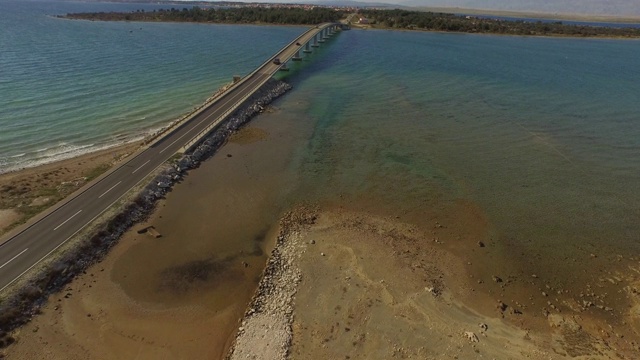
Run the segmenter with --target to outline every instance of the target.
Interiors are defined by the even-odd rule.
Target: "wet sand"
[[[548,359],[553,358],[634,359],[638,350],[637,282],[623,290],[636,303],[629,312],[625,310],[620,323],[611,318],[604,319],[597,306],[572,306],[565,296],[548,291],[544,297],[550,301],[544,305],[536,298],[533,302],[523,303],[513,299],[512,292],[498,290],[508,282],[513,284],[520,280],[492,278],[485,284],[480,274],[468,272],[470,263],[446,248],[446,243],[455,242],[464,234],[466,226],[479,220],[460,203],[448,210],[458,214],[455,221],[424,219],[434,230],[406,223],[394,216],[378,216],[365,212],[325,207],[313,225],[293,227],[282,235],[277,254],[281,265],[271,268],[261,289],[270,289],[259,295],[261,304],[269,304],[273,301],[281,306],[253,306],[243,322],[233,358],[246,358],[247,353],[257,359],[379,359],[402,358],[440,359],[445,358]],[[481,241],[474,246],[476,260],[485,257],[488,245]],[[518,290],[521,296],[533,296],[540,290],[523,284]],[[283,310],[292,305],[292,322]],[[294,290],[278,284],[297,284]]]
[[[37,317],[14,333],[17,343],[4,350],[8,358],[120,359],[124,358],[197,359],[223,358],[234,344],[242,317],[247,314],[239,334],[254,336],[236,343],[238,354],[252,353],[266,359],[288,356],[295,359],[366,359],[402,357],[443,358],[634,358],[640,348],[640,267],[635,259],[604,257],[586,252],[573,255],[581,264],[566,267],[594,270],[590,274],[554,271],[530,272],[518,259],[527,259],[527,253],[495,240],[491,223],[478,205],[465,200],[443,202],[438,199],[391,201],[374,192],[351,195],[325,189],[315,224],[296,227],[284,233],[277,225],[283,212],[295,207],[305,193],[290,197],[299,181],[289,168],[296,144],[308,137],[309,127],[276,111],[260,116],[238,133],[212,158],[193,171],[160,202],[149,220],[128,232],[103,260],[78,277],[61,293],[53,295]],[[254,329],[248,321],[253,313],[246,313],[278,235],[290,259],[285,262],[295,278],[284,277],[286,286],[273,286],[264,301],[272,303],[266,309],[292,311],[292,318],[275,320],[260,316]],[[151,225],[162,235],[158,238],[135,231]],[[545,261],[529,254],[541,269]],[[380,194],[394,195],[380,188]]]
[[[289,160],[290,144],[281,140],[294,124],[259,122],[254,127],[241,130],[212,158],[193,171],[162,200],[146,223],[140,224],[127,233],[102,261],[74,280],[63,293],[54,295],[42,309],[42,314],[18,330],[15,336],[17,342],[6,350],[8,358],[60,358],[71,359],[100,358],[104,359],[141,358],[201,359],[222,358],[231,344],[241,318],[252,296],[273,243],[272,224],[277,223],[282,193],[275,188],[287,188],[288,179],[281,175]],[[158,238],[135,231],[151,225],[162,235]]]
[[[140,144],[132,143],[109,149],[87,154],[77,157],[14,172],[0,174],[0,236],[31,218],[75,191],[119,162],[123,161],[137,150]]]

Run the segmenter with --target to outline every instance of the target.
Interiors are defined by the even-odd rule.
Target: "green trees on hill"
[[[542,35],[577,36],[592,37],[603,36],[626,37],[640,37],[640,29],[634,28],[620,28],[577,25],[568,25],[561,22],[552,22],[511,21],[441,13],[398,10],[375,10],[360,10],[360,14],[368,18],[370,24],[381,27],[403,29],[476,33],[487,33],[517,35]]]
[[[309,25],[335,21],[342,17],[344,13],[327,8],[320,8],[306,9],[295,7],[262,8],[254,7],[226,8],[206,8],[195,7],[179,9],[173,8],[165,10],[163,9],[151,12],[139,11],[128,13],[105,12],[95,13],[78,13],[65,15],[66,18],[109,21],[140,21],[193,22],[228,23],[258,23],[281,24],[305,24]]]
[[[511,21],[441,13],[402,10],[360,9],[358,14],[367,18],[372,27],[434,31],[505,34],[510,35],[572,36],[591,37],[640,37],[640,28],[620,28],[577,25],[568,25],[560,22],[522,21]],[[275,7],[247,6],[224,8],[203,8],[197,7],[178,9],[174,8],[149,12],[140,10],[129,13],[85,13],[67,14],[65,18],[110,21],[152,21],[222,23],[256,23],[298,25],[313,25],[325,22],[334,22],[346,17],[346,12],[324,7],[305,8],[298,6],[288,6],[280,5]]]

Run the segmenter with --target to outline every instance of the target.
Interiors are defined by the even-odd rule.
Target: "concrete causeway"
[[[307,50],[333,34],[341,25],[336,23],[325,23],[309,29],[272,56],[254,71],[237,82],[208,105],[188,118],[183,123],[155,141],[123,163],[85,186],[64,200],[4,236],[0,240],[0,291],[4,290],[102,214],[134,187],[175,154],[189,149],[220,124],[262,86],[290,60],[299,59],[301,50]],[[274,59],[279,59],[278,64],[274,63]]]

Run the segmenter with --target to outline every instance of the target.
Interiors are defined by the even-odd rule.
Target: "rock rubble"
[[[255,295],[243,319],[228,359],[262,359],[269,360],[286,359],[291,344],[292,336],[293,310],[294,298],[302,276],[297,264],[304,242],[300,235],[301,229],[315,222],[317,210],[306,206],[302,206],[284,215],[280,223],[280,230],[275,247],[272,252]]]
[[[214,131],[206,136],[192,152],[185,154],[172,165],[166,167],[128,204],[117,214],[72,250],[65,253],[51,264],[46,267],[13,294],[0,303],[0,334],[5,334],[26,323],[38,313],[50,294],[64,288],[74,277],[102,259],[110,249],[127,230],[137,223],[146,219],[153,210],[158,199],[162,198],[170,191],[172,186],[181,180],[187,170],[195,168],[218,150],[229,136],[262,110],[265,106],[291,89],[290,84],[271,79],[239,109]],[[0,348],[10,344],[3,335]]]

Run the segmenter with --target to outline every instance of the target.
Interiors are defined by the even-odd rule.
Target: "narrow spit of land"
[[[560,21],[552,22],[516,20],[508,20],[432,12],[394,9],[359,9],[355,14],[346,9],[323,7],[317,6],[309,9],[298,6],[284,6],[264,8],[237,4],[236,7],[228,8],[211,7],[207,8],[194,7],[181,9],[173,8],[150,11],[73,13],[59,16],[62,18],[101,21],[175,22],[221,23],[232,24],[314,25],[319,23],[340,21],[344,23],[360,27],[387,29],[469,33],[497,34],[525,36],[605,37],[626,38],[640,38],[640,28],[628,27],[611,27],[565,24]]]

